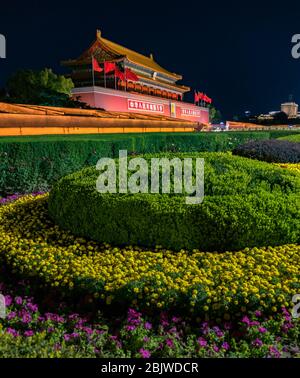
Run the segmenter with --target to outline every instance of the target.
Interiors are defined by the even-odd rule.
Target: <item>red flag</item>
[[[115,76],[121,80],[124,81],[125,79],[125,74],[122,72],[116,67],[115,68]]]
[[[113,62],[104,62],[104,67],[105,73],[108,73],[112,71],[115,71],[116,68],[116,64]]]
[[[199,100],[203,100],[204,99],[204,95],[202,92],[198,93],[199,99]]]
[[[97,60],[93,57],[92,63],[93,65],[93,70],[97,72],[102,72],[103,70],[103,68],[101,68]]]
[[[199,93],[195,91],[194,97],[194,101],[196,104],[199,100]]]
[[[128,80],[135,81],[139,81],[139,79],[137,75],[131,70],[128,68],[126,68],[125,71],[126,79]]]

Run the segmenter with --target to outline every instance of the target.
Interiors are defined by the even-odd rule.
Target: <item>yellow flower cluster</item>
[[[290,306],[293,295],[300,292],[300,246],[296,245],[246,249],[242,251],[221,253],[201,252],[197,250],[174,252],[157,247],[152,251],[137,247],[128,247],[120,248],[98,243],[74,236],[62,230],[49,219],[47,212],[48,195],[34,197],[30,196],[23,197],[12,203],[0,206],[0,260],[4,261],[15,271],[27,277],[38,277],[42,283],[68,291],[86,290],[95,301],[103,300],[108,304],[118,301],[124,301],[139,306],[165,308],[176,305],[200,313],[224,315],[227,319],[233,314],[252,309],[263,309],[276,312],[281,306]]]
[[[275,165],[280,167],[283,168],[288,169],[295,172],[300,173],[300,163],[293,164],[289,163],[281,163],[279,164],[275,164]]]

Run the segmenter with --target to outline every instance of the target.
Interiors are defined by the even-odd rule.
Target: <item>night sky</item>
[[[60,61],[77,57],[94,40],[96,28],[101,29],[103,36],[127,47],[147,55],[152,52],[156,61],[164,67],[183,76],[182,83],[204,92],[213,98],[215,106],[221,111],[225,119],[249,110],[253,113],[266,112],[279,109],[281,102],[288,100],[289,95],[293,95],[296,102],[300,102],[300,59],[296,60],[291,57],[291,39],[293,34],[300,34],[300,3],[289,1],[264,5],[253,2],[248,6],[242,1],[237,4],[227,1],[222,3],[198,1],[158,1],[154,0],[144,1],[111,0],[103,1],[54,1],[22,1],[0,2],[0,33],[7,38],[7,60],[0,59],[0,86],[4,85],[9,75],[19,69],[24,68],[40,69],[49,66],[56,72],[63,73],[67,70],[60,66]],[[192,95],[185,98],[192,100]]]

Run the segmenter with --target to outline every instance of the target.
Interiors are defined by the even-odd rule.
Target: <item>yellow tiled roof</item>
[[[127,48],[109,40],[102,37],[98,32],[97,39],[99,42],[104,44],[108,49],[120,55],[125,56],[132,62],[147,67],[156,71],[170,76],[178,80],[183,77],[175,73],[171,73],[171,72],[161,67],[152,57],[148,57]]]

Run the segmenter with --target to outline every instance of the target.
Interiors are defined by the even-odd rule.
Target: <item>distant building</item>
[[[281,111],[287,114],[289,118],[293,118],[298,116],[298,104],[297,104],[294,102],[289,102],[281,104]]]

